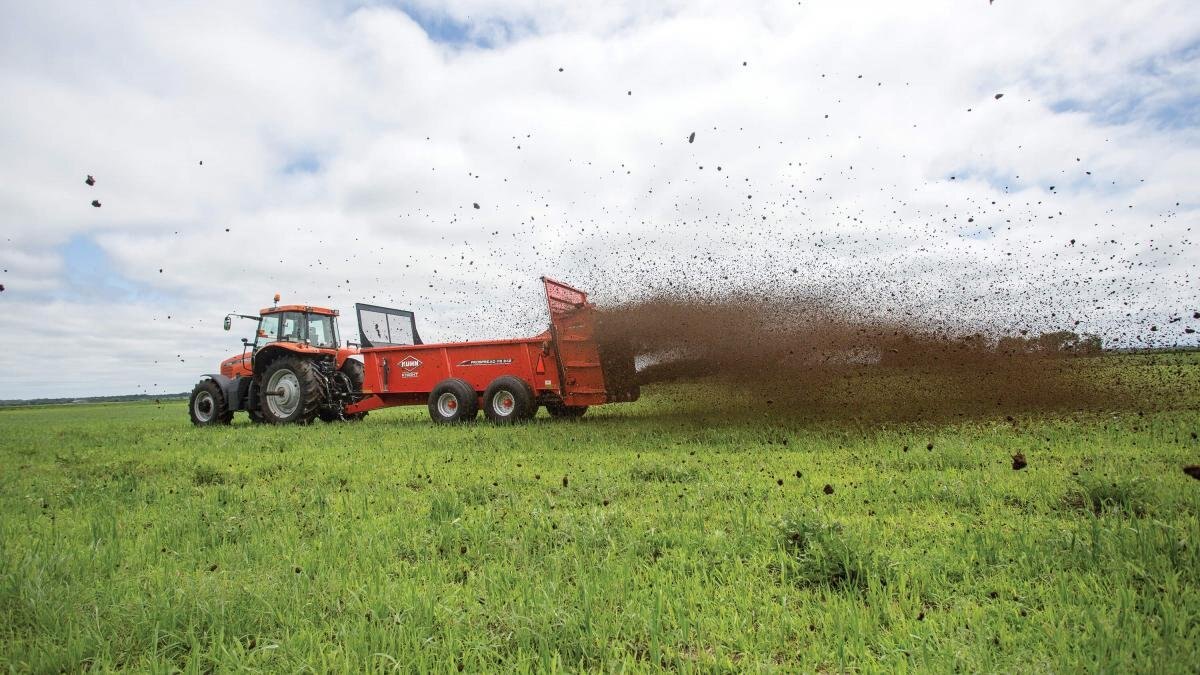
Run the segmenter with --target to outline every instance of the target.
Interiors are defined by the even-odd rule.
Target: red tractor
[[[584,292],[543,277],[550,322],[547,332],[528,338],[424,345],[418,335],[413,312],[357,303],[360,343],[356,348],[340,347],[334,310],[304,306],[274,307],[262,310],[259,316],[228,315],[225,326],[228,331],[233,316],[259,321],[254,342],[243,339],[244,352],[221,363],[221,373],[206,375],[192,392],[189,415],[196,425],[229,424],[235,410],[248,410],[252,421],[280,424],[361,419],[373,408],[425,404],[434,422],[453,423],[475,419],[481,409],[492,422],[505,423],[533,418],[541,406],[553,417],[581,417],[591,405],[637,400],[639,393],[632,352],[618,344],[599,344],[595,337],[595,309]]]
[[[338,311],[319,307],[295,305],[275,306],[260,310],[259,316],[232,314],[225,316],[224,329],[230,330],[233,317],[258,321],[254,341],[242,338],[243,352],[221,362],[219,374],[207,374],[193,389],[189,406],[191,421],[197,425],[230,424],[235,411],[247,410],[251,421],[279,424],[312,422],[315,417],[326,421],[362,419],[366,412],[346,415],[344,407],[361,399],[363,364],[352,358],[359,350],[341,346],[337,323]]]

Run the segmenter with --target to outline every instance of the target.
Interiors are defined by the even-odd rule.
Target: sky
[[[915,0],[908,2],[536,2],[532,0],[412,0],[408,2],[65,2],[7,3],[0,31],[0,210],[0,399],[187,391],[250,334],[250,323],[221,330],[226,312],[255,313],[280,292],[284,301],[340,308],[343,336],[355,335],[354,302],[412,309],[426,342],[536,335],[547,323],[537,277],[547,275],[587,289],[607,304],[664,292],[795,294],[824,297],[859,313],[907,317],[934,326],[1039,331],[1065,326],[1121,346],[1196,344],[1200,206],[1200,5],[1192,0]]]

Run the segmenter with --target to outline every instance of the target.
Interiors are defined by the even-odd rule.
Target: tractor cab
[[[258,315],[232,314],[225,316],[224,329],[231,330],[233,317],[257,321],[253,339],[242,337],[243,351],[222,361],[220,365],[221,374],[226,377],[251,376],[254,371],[254,362],[269,346],[272,353],[276,353],[280,348],[312,355],[335,355],[338,367],[352,350],[342,348],[337,322],[339,311],[332,309],[303,305],[277,305],[261,309]]]
[[[269,343],[284,342],[307,346],[318,349],[336,350],[340,345],[340,340],[337,324],[338,311],[325,308],[295,305],[286,305],[260,309],[260,320],[253,343],[255,351]]]

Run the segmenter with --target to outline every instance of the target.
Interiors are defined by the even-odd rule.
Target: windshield
[[[310,314],[308,318],[308,341],[312,346],[320,348],[336,348],[338,344],[338,337],[336,329],[336,322],[334,317],[326,315]]]
[[[297,312],[280,312],[267,315],[263,317],[256,335],[256,346],[260,347],[268,343],[277,341],[292,342],[306,342],[316,348],[338,348],[339,337],[335,318],[328,315],[312,314]]]
[[[279,317],[276,315],[268,315],[261,318],[255,339],[255,345],[258,346],[274,341],[277,337],[279,324]]]

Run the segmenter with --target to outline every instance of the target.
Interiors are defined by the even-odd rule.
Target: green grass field
[[[110,669],[201,672],[241,669],[276,671],[383,670],[457,672],[576,670],[1195,672],[1200,660],[1200,485],[1180,468],[1200,461],[1200,417],[1194,397],[1151,411],[968,415],[935,424],[889,421],[845,423],[815,415],[679,414],[681,400],[705,411],[706,390],[695,385],[651,388],[640,403],[595,409],[580,422],[551,421],[543,413],[530,425],[433,427],[422,408],[376,411],[363,423],[291,428],[251,427],[241,414],[233,428],[193,429],[183,402],[0,410],[0,669],[19,671]],[[1190,386],[1200,369],[1190,362],[1181,382]],[[1010,455],[1021,452],[1029,467],[1015,472]]]

